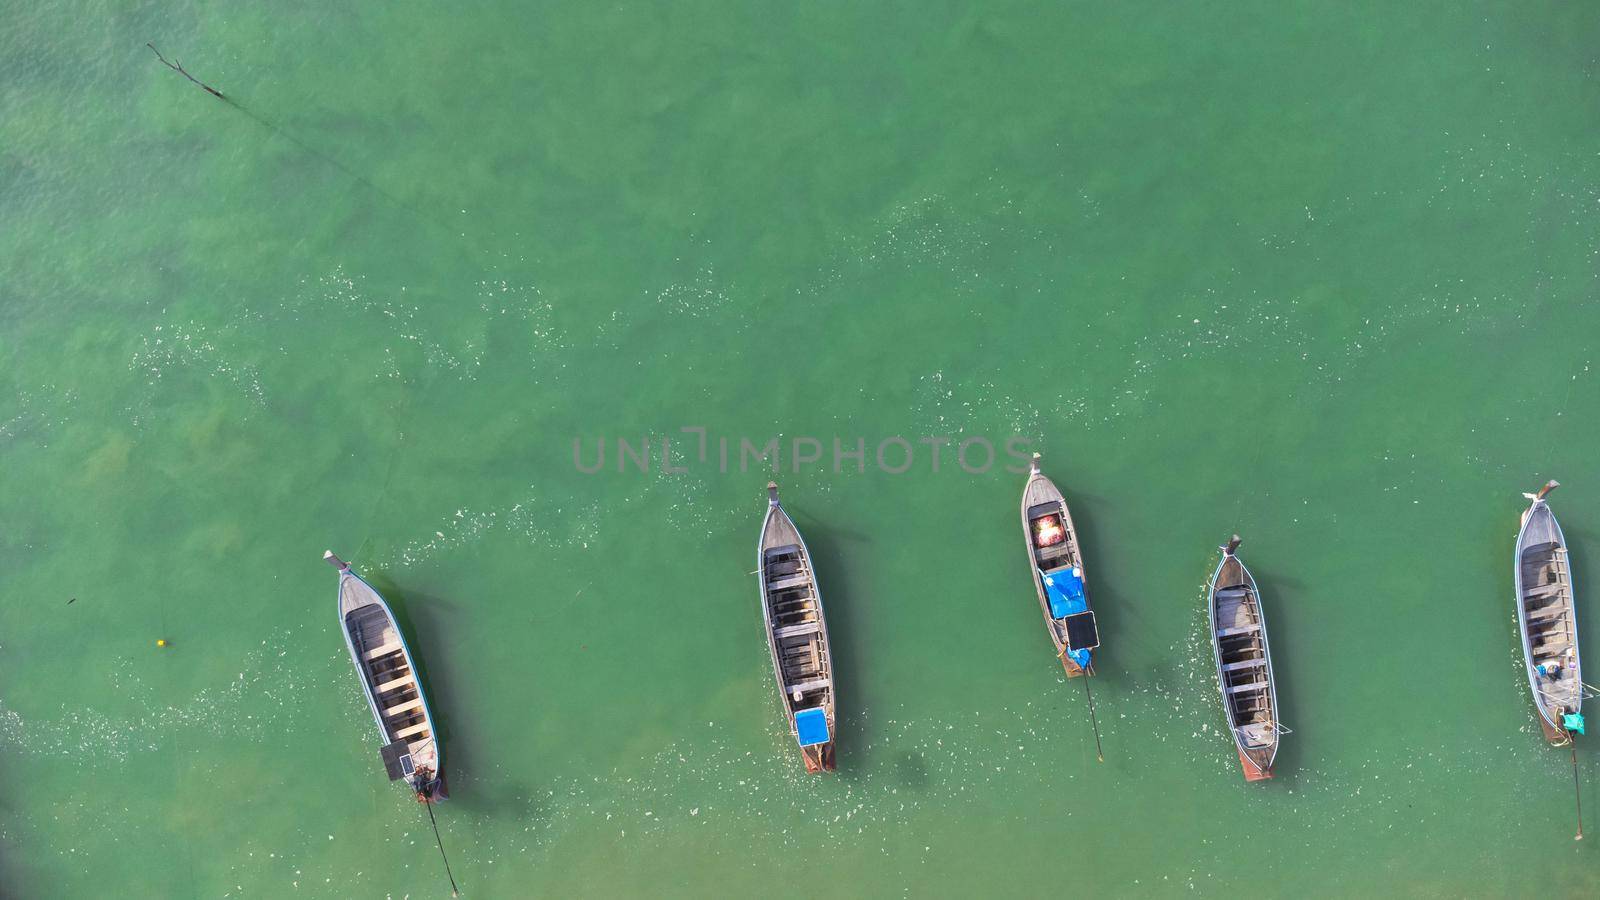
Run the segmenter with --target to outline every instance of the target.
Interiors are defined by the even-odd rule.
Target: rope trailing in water
[[[461,246],[471,246],[466,242],[460,240],[466,236],[459,229],[451,227],[435,216],[428,214],[384,189],[329,154],[316,148],[281,126],[252,111],[239,102],[191,75],[178,61],[168,59],[148,41],[147,46],[153,51],[162,64],[184,76],[188,80],[247,116],[263,127],[294,144],[307,153],[320,159],[381,196],[393,204],[430,223],[447,234]]]
[[[442,842],[432,808],[433,804],[430,798],[424,798],[424,804],[427,808],[429,816],[436,838],[452,889],[452,897],[459,897],[459,891],[453,877]]]
[[[1577,755],[1576,754],[1576,742],[1569,730],[1567,735],[1571,752],[1571,758],[1573,774],[1577,815],[1577,833],[1574,840],[1581,840],[1584,838],[1582,824],[1581,795]]]
[[[1085,689],[1088,708],[1091,719],[1092,729],[1095,737],[1098,761],[1103,763],[1104,759],[1092,695],[1089,682],[1090,674],[1088,670],[1084,668],[1082,676]]]
[[[1091,719],[1091,723],[1096,742],[1097,754],[1097,760],[1103,763],[1104,759],[1092,695],[1089,683],[1090,672],[1088,668],[1080,667],[1085,688],[1088,708]],[[1067,648],[1063,647],[1057,658],[1067,659]]]

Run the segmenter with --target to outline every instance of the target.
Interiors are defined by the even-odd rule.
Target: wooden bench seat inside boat
[[[372,661],[391,653],[395,653],[401,650],[401,644],[397,641],[381,645],[366,652],[363,657],[365,660]]]
[[[403,687],[407,685],[415,684],[415,678],[413,673],[408,671],[400,677],[376,685],[374,692],[380,695],[390,692],[392,690]]]
[[[777,611],[792,611],[796,609],[811,609],[816,607],[816,598],[809,588],[782,592],[773,595],[772,604],[773,609]]]
[[[395,733],[395,739],[398,740],[406,739],[421,734],[427,730],[428,725],[426,720]]]
[[[773,581],[769,581],[768,586],[769,591],[778,591],[808,585],[810,580],[808,574],[804,573],[798,573]]]
[[[789,689],[791,695],[797,692],[803,694],[828,687],[830,683],[829,679],[824,678],[820,678],[800,683],[791,685]]]
[[[804,641],[799,644],[787,644],[779,650],[784,666],[784,670],[809,668],[814,669],[821,668],[822,658],[817,641]]]
[[[1066,541],[1037,549],[1036,555],[1040,568],[1049,568],[1059,561],[1070,561],[1070,546]]]
[[[1560,593],[1566,585],[1559,582],[1555,582],[1526,588],[1524,594],[1524,600],[1539,599]]]
[[[794,574],[802,570],[802,565],[800,561],[797,557],[769,562],[767,567],[769,577],[773,577]]]
[[[423,708],[423,703],[420,697],[408,700],[396,705],[385,709],[383,713],[385,717],[392,717],[398,714],[410,710]]]

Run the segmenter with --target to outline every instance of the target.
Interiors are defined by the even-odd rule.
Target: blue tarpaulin
[[[1071,569],[1047,574],[1041,573],[1052,617],[1058,619],[1088,610],[1085,594],[1081,568],[1075,566]],[[1090,661],[1090,652],[1087,648],[1068,652],[1067,656],[1081,668],[1087,668]]]
[[[1563,714],[1563,725],[1566,730],[1580,734],[1584,734],[1584,720],[1581,714],[1571,713]]]
[[[1058,619],[1087,609],[1083,581],[1080,568],[1076,567],[1069,570],[1043,575],[1044,582],[1052,617]]]
[[[826,714],[821,707],[796,711],[794,719],[798,737],[799,745],[803,747],[827,743],[830,738]]]

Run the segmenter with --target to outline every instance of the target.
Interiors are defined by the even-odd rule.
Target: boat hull
[[[836,719],[835,714],[836,687],[833,682],[831,649],[824,610],[809,551],[797,528],[778,502],[776,484],[769,484],[769,505],[758,545],[757,569],[764,624],[780,701],[792,735],[800,742],[799,749],[806,772],[814,774],[835,770]],[[803,729],[797,716],[809,720]]]
[[[341,630],[364,695],[385,748],[405,742],[404,752],[395,755],[409,760],[410,771],[391,772],[391,778],[404,778],[422,802],[435,802],[448,798],[448,788],[444,777],[442,743],[412,654],[390,606],[375,589],[346,564],[340,567],[338,602]]]
[[[801,754],[808,775],[836,771],[834,743],[830,741],[826,743],[809,748],[801,748]]]
[[[1270,780],[1280,738],[1278,707],[1264,612],[1254,578],[1233,552],[1238,545],[1238,538],[1222,549],[1223,556],[1212,577],[1207,597],[1208,623],[1221,699],[1245,780],[1251,782]]]
[[[1087,665],[1080,665],[1069,653],[1064,619],[1059,619],[1052,615],[1046,587],[1041,572],[1041,564],[1057,569],[1075,566],[1084,582],[1084,603],[1086,610],[1093,612],[1088,596],[1085,571],[1076,528],[1063,495],[1056,485],[1033,464],[1031,468],[1020,506],[1021,521],[1031,577],[1046,628],[1067,679],[1095,674],[1092,652]],[[1065,533],[1058,546],[1065,552],[1048,560],[1040,560],[1044,549],[1037,545],[1034,533],[1035,520],[1053,515],[1058,516]]]
[[[1543,497],[1547,490],[1538,495],[1528,495],[1533,502],[1521,515],[1513,565],[1516,608],[1526,676],[1544,737],[1553,746],[1566,746],[1573,738],[1561,720],[1565,713],[1581,713],[1583,691],[1577,633],[1575,588],[1562,529]],[[1558,667],[1554,675],[1540,672],[1541,665]]]

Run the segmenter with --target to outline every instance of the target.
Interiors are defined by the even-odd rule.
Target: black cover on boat
[[[1066,640],[1068,649],[1073,651],[1096,649],[1099,645],[1098,631],[1094,612],[1091,610],[1067,616],[1064,621],[1066,628]]]
[[[386,771],[390,780],[397,780],[411,776],[415,770],[409,751],[408,743],[402,739],[381,748],[381,755]]]

